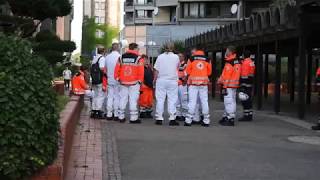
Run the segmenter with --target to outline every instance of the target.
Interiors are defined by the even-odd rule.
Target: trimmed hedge
[[[0,34],[0,179],[22,179],[31,175],[43,167],[53,162],[56,157],[58,148],[58,137],[59,125],[56,100],[56,95],[53,90],[51,82],[52,78],[52,73],[47,61],[31,54],[31,42],[14,37],[10,37]]]

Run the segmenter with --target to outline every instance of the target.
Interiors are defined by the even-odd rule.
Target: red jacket
[[[138,83],[138,82],[142,83],[144,79],[144,67],[143,62],[144,64],[144,59],[140,57],[137,51],[129,50],[124,54],[121,56],[115,68],[115,72],[114,76],[116,80],[117,80],[123,85],[134,85]]]
[[[223,85],[224,88],[239,88],[240,80],[241,69],[241,65],[237,58],[236,59],[236,54],[232,54],[225,58],[225,60],[226,62],[221,76],[219,80]]]
[[[186,69],[186,73],[187,73],[189,77],[188,80],[188,84],[191,85],[207,85],[209,84],[209,80],[208,76],[210,76],[212,72],[212,66],[208,58],[206,57],[204,52],[199,50],[199,51],[194,52],[189,61]]]

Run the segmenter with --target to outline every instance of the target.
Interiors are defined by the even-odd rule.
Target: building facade
[[[122,16],[121,11],[121,0],[84,0],[84,18],[94,18],[96,23],[99,24],[107,24],[117,28],[120,28],[121,24],[121,20]]]
[[[201,33],[238,20],[249,16],[253,13],[261,11],[266,8],[268,8],[271,1],[267,0],[202,0],[126,0],[124,4],[124,12],[125,10],[124,21],[125,27],[121,34],[120,38],[128,41],[128,43],[133,42],[137,42],[146,46],[142,49],[149,55],[156,56],[158,51],[164,42],[175,40],[182,40],[192,35]]]

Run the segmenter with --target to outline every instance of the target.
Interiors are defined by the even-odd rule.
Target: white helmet
[[[240,101],[245,101],[249,99],[249,96],[247,94],[243,92],[239,92],[238,97]]]

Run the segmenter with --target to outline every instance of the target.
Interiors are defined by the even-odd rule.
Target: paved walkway
[[[307,144],[290,142],[287,137],[296,136],[315,136],[319,138],[319,134],[290,124],[279,120],[278,116],[272,115],[265,112],[256,112],[255,121],[250,123],[238,123],[236,127],[222,127],[217,125],[217,121],[221,116],[223,107],[221,102],[211,101],[210,104],[213,122],[212,126],[208,128],[198,126],[186,127],[182,126],[176,127],[170,127],[166,124],[162,126],[156,126],[151,119],[144,120],[141,125],[123,124],[116,122],[90,119],[87,108],[83,111],[75,137],[73,148],[72,160],[66,180],[142,180],[259,180],[318,180],[320,176],[320,160],[320,146]]]
[[[69,163],[68,171],[66,177],[67,180],[102,180],[102,154],[101,125],[101,121],[90,119],[88,109],[86,105],[81,114],[80,120],[75,133],[74,137],[72,150],[70,158]]]

